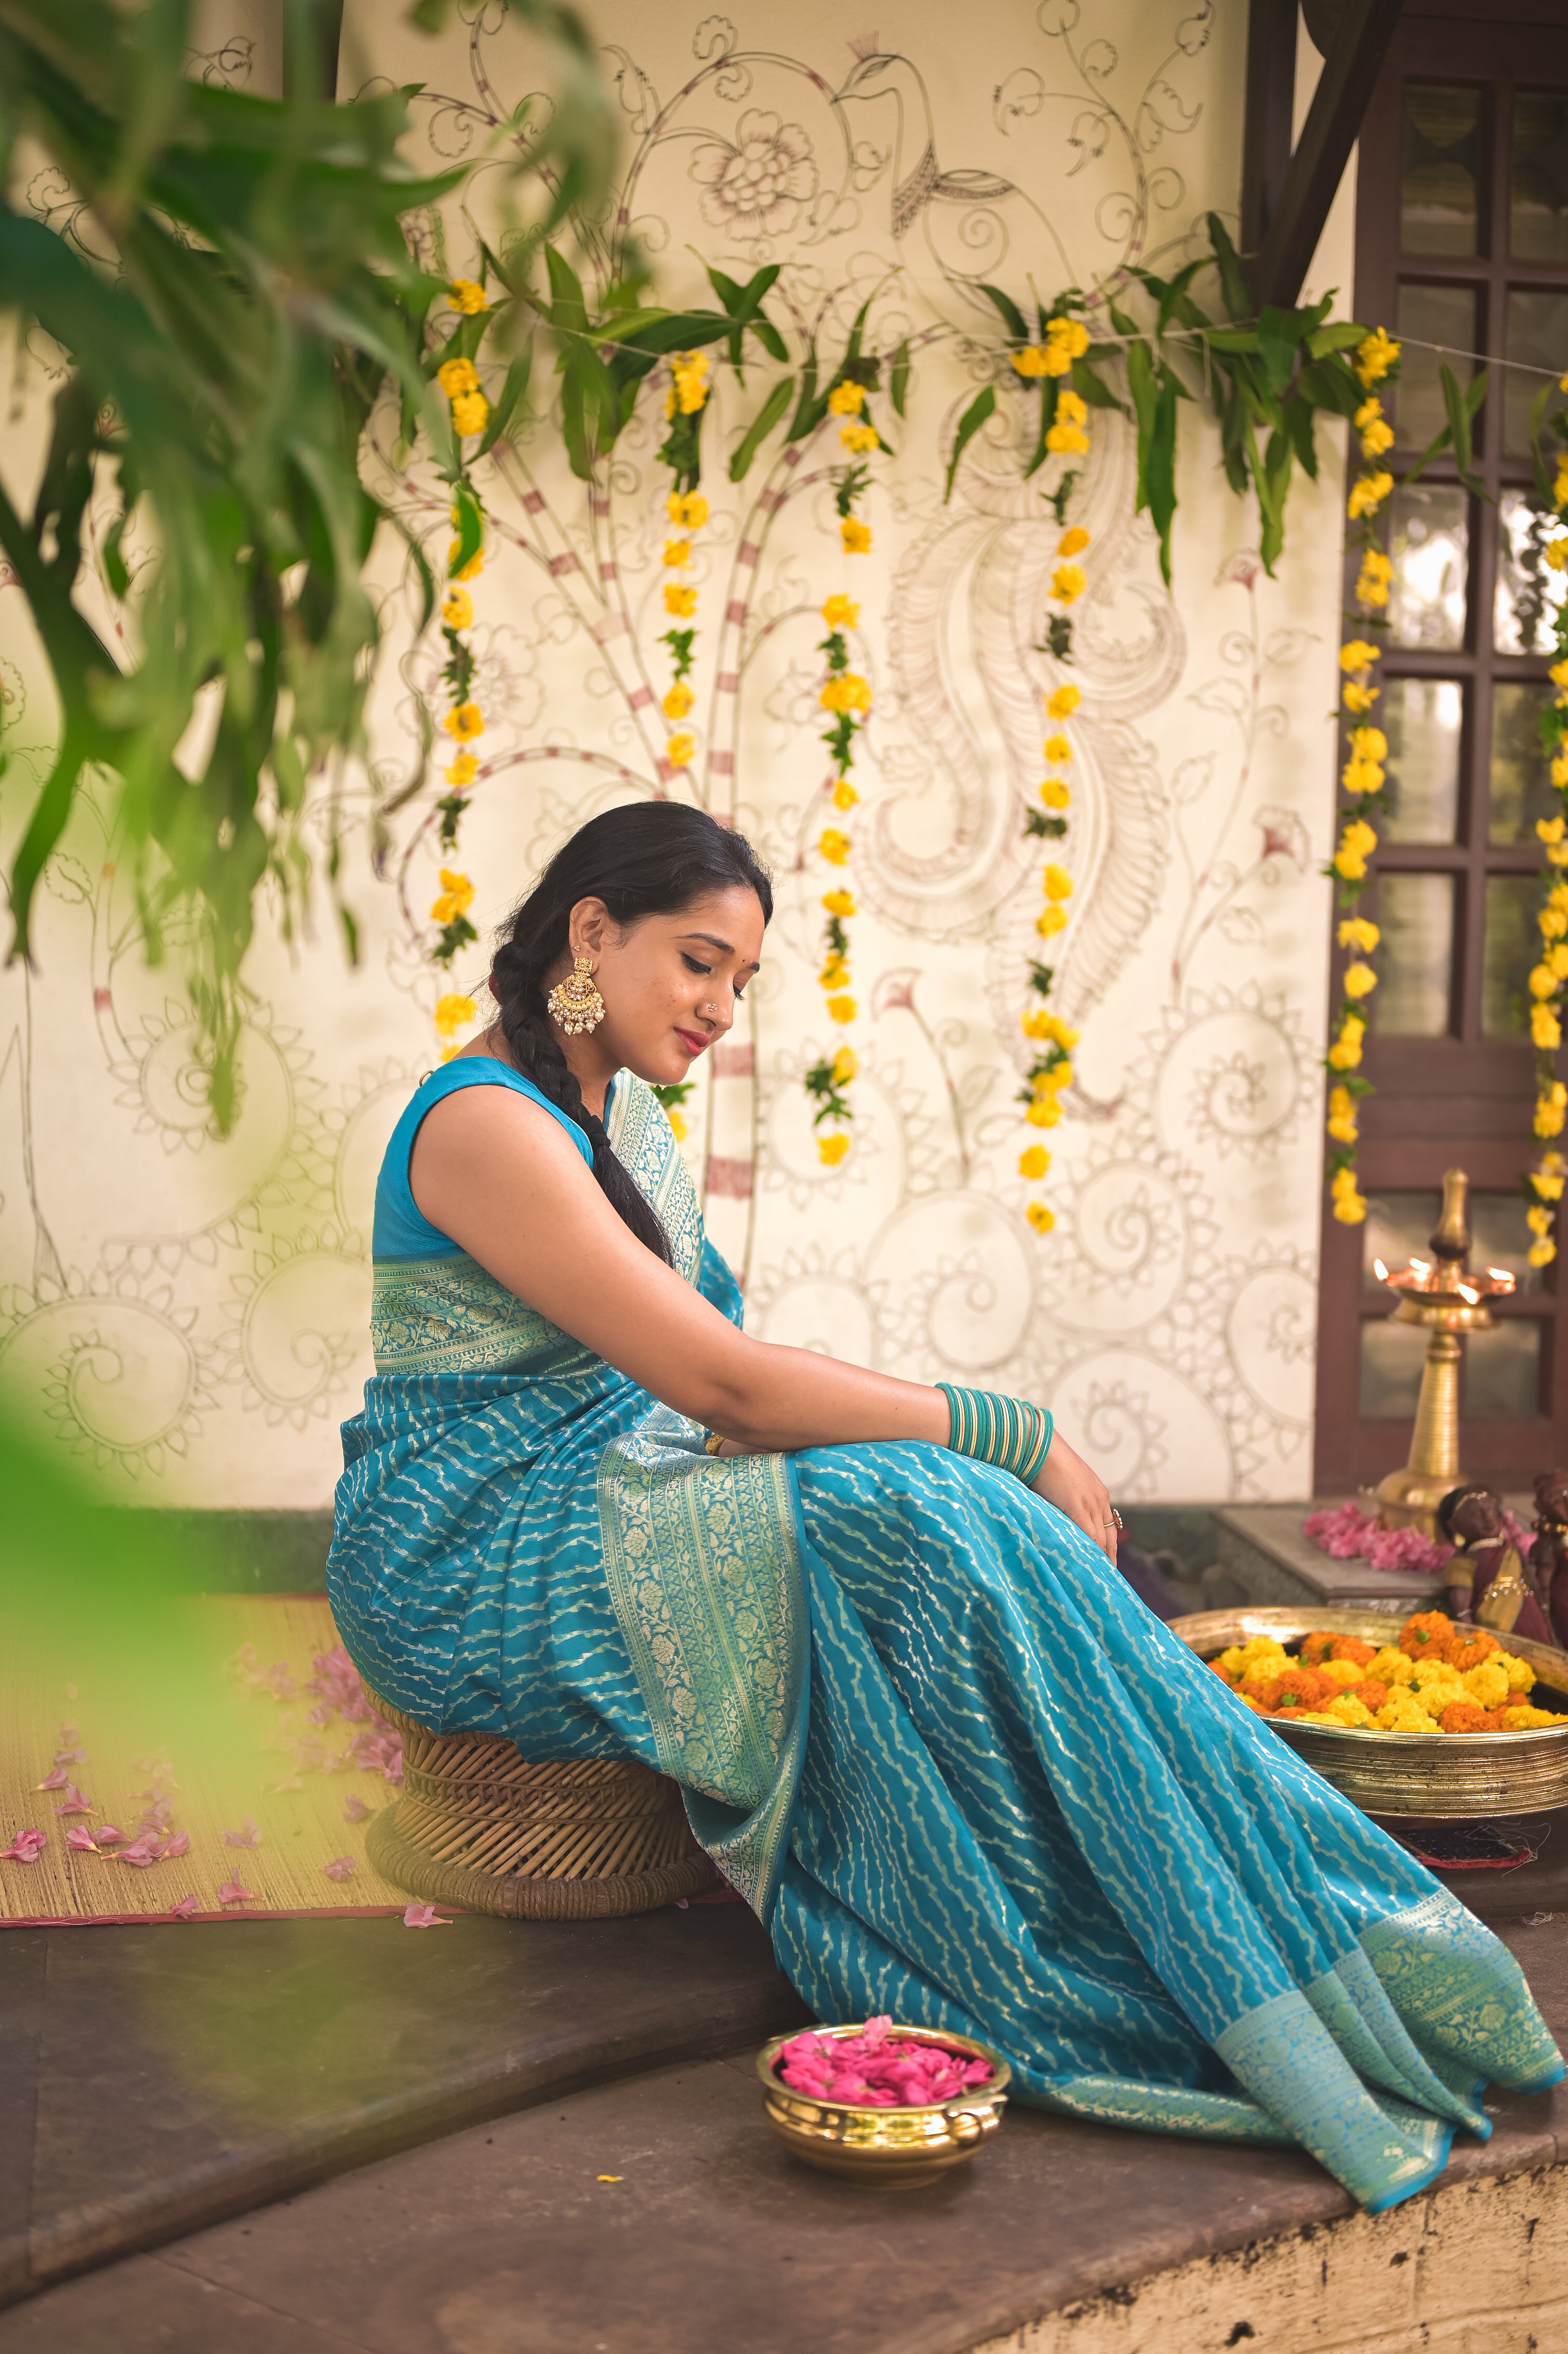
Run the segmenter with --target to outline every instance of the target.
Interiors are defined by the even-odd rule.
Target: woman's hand
[[[1058,1429],[1054,1432],[1046,1459],[1033,1484],[1036,1491],[1054,1505],[1105,1550],[1113,1565],[1117,1563],[1118,1530],[1107,1490],[1103,1482],[1065,1441]]]

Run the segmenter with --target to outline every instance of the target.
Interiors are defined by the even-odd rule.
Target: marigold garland
[[[1374,681],[1382,649],[1361,635],[1348,638],[1340,650],[1347,758],[1340,774],[1346,804],[1340,811],[1338,844],[1326,872],[1336,880],[1342,916],[1336,931],[1337,946],[1351,957],[1341,976],[1341,996],[1324,1064],[1330,1076],[1325,1125],[1330,1145],[1326,1164],[1333,1216],[1343,1225],[1361,1224],[1368,1204],[1356,1182],[1360,1100],[1373,1089],[1360,1074],[1369,998],[1379,981],[1372,958],[1381,939],[1379,926],[1353,911],[1369,880],[1369,864],[1379,840],[1370,816],[1385,812],[1387,737],[1368,718],[1382,691]],[[1347,495],[1347,514],[1359,532],[1360,557],[1352,596],[1359,621],[1367,629],[1385,628],[1393,567],[1377,538],[1372,520],[1393,489],[1393,476],[1379,463],[1394,440],[1375,386],[1397,381],[1401,346],[1378,326],[1355,347],[1352,364],[1367,398],[1351,419],[1362,461]]]
[[[1563,992],[1568,984],[1568,605],[1559,604],[1554,611],[1555,659],[1549,673],[1555,697],[1541,716],[1542,739],[1550,759],[1550,780],[1559,801],[1558,814],[1536,822],[1536,833],[1544,849],[1543,892],[1535,919],[1542,941],[1538,957],[1527,978],[1531,999],[1530,1034],[1535,1055],[1534,1133],[1543,1143],[1562,1134],[1568,1113],[1568,1088],[1557,1075],[1556,1057],[1563,1044]],[[1531,1267],[1544,1267],[1557,1257],[1555,1229],[1568,1171],[1568,1160],[1556,1148],[1548,1148],[1523,1178],[1527,1221],[1532,1238],[1527,1256]],[[1568,410],[1559,409],[1550,422],[1560,443],[1551,495],[1553,511],[1562,517],[1568,500]],[[1554,572],[1568,570],[1568,537],[1558,537],[1543,549],[1543,562]],[[1568,393],[1568,374],[1557,388]]]
[[[822,737],[832,764],[824,786],[838,817],[846,817],[861,798],[851,779],[855,741],[872,710],[872,690],[866,677],[851,668],[850,633],[859,626],[859,603],[836,592],[820,609],[829,634],[818,646],[827,666],[818,702],[832,722]],[[827,413],[840,419],[839,440],[854,461],[835,475],[835,505],[844,555],[868,554],[872,545],[871,527],[853,511],[869,485],[868,456],[886,447],[870,417],[867,395],[877,387],[880,365],[876,358],[847,356],[827,395]],[[813,1129],[831,1123],[832,1132],[818,1135],[819,1160],[828,1167],[839,1166],[849,1153],[853,1113],[848,1092],[860,1069],[856,1053],[847,1041],[806,1071],[803,1085],[815,1102]],[[819,977],[829,1019],[846,1028],[855,1020],[859,1006],[851,991],[849,920],[857,911],[847,875],[829,887],[821,903],[827,917]],[[853,838],[842,825],[827,824],[817,841],[818,854],[835,871],[848,868]]]
[[[666,518],[681,535],[665,538],[662,565],[672,575],[683,576],[691,565],[694,535],[709,521],[709,504],[701,492],[701,422],[710,394],[708,354],[701,350],[674,352],[670,358],[671,382],[665,393],[664,413],[670,429],[656,456],[672,471],[673,485],[666,502]],[[665,611],[674,625],[658,641],[671,650],[674,679],[662,701],[662,713],[673,730],[666,737],[663,756],[666,776],[689,769],[696,749],[695,732],[683,726],[695,700],[689,681],[694,663],[697,589],[688,578],[677,576],[665,580],[662,593]],[[673,1124],[681,1096],[666,1105]],[[677,1134],[684,1133],[683,1120],[677,1127]]]

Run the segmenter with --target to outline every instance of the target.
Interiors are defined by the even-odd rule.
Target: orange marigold
[[[1495,1636],[1484,1629],[1467,1629],[1457,1632],[1441,1655],[1462,1673],[1467,1672],[1500,1649],[1501,1646]]]
[[[1499,1721],[1496,1713],[1484,1710],[1472,1701],[1454,1701],[1444,1710],[1439,1720],[1440,1729],[1446,1734],[1461,1734],[1497,1730]]]
[[[1353,1696],[1359,1700],[1374,1714],[1388,1703],[1389,1687],[1377,1679],[1370,1679],[1352,1688]]]
[[[1331,1654],[1336,1638],[1331,1632],[1320,1630],[1308,1633],[1302,1643],[1300,1656],[1309,1666]]]
[[[1335,1659],[1351,1661],[1361,1666],[1369,1666],[1377,1654],[1373,1645],[1353,1636],[1342,1634],[1334,1637],[1328,1656]]]
[[[1445,1657],[1442,1647],[1454,1637],[1456,1630],[1452,1620],[1440,1610],[1414,1615],[1405,1621],[1398,1638],[1399,1647],[1414,1659]]]
[[[1296,1666],[1278,1676],[1266,1680],[1260,1677],[1249,1678],[1244,1689],[1255,1698],[1263,1711],[1270,1713],[1317,1708],[1337,1695],[1338,1687],[1312,1667]]]

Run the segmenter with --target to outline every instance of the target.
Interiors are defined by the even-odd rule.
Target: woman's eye
[[[692,972],[702,975],[706,975],[712,972],[712,967],[703,963],[686,952],[682,952],[683,960],[687,967]]]

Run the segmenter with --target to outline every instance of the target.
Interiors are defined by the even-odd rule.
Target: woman
[[[569,841],[513,918],[493,965],[493,1025],[420,1087],[389,1142],[376,1203],[375,1375],[346,1439],[328,1588],[343,1638],[372,1688],[429,1726],[499,1732],[536,1759],[633,1755],[681,1781],[696,1836],[770,1928],[779,1962],[820,2017],[896,2016],[980,2036],[1007,2052],[1024,2098],[1107,2122],[1308,2148],[1371,2209],[1408,2198],[1442,2168],[1456,2125],[1484,2137],[1483,2083],[1544,2087],[1563,2064],[1511,1957],[1446,1892],[1289,1751],[1136,1601],[1114,1569],[1115,1523],[1104,1486],[1032,1405],[891,1378],[747,1337],[651,1083],[677,1081],[727,1029],[760,958],[771,890],[748,845],[703,814],[663,802],[602,814]]]

